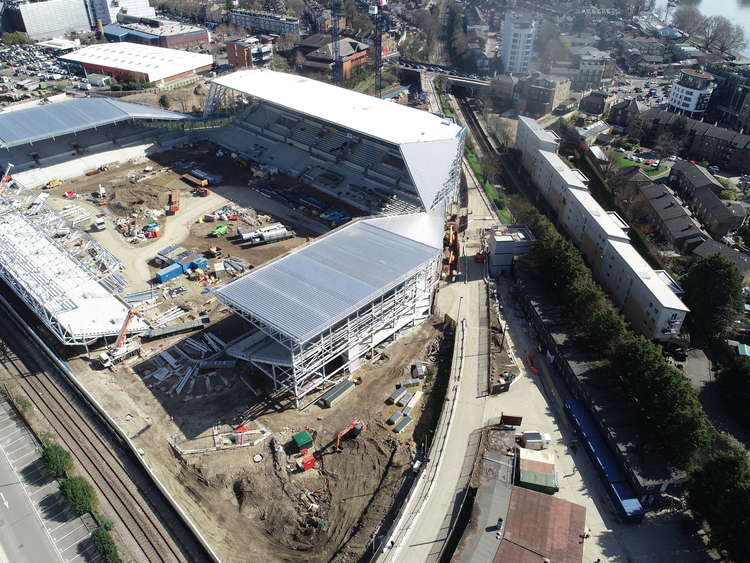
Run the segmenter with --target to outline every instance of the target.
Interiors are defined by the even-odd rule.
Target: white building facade
[[[536,23],[530,16],[509,12],[506,16],[502,28],[502,39],[501,56],[505,73],[528,73],[529,65],[533,51],[536,28]]]
[[[650,339],[663,340],[674,338],[679,334],[688,309],[657,271],[653,270],[631,244],[627,233],[623,228],[624,222],[614,213],[605,211],[591,195],[587,186],[588,180],[580,171],[570,168],[567,163],[556,154],[557,146],[556,139],[551,132],[545,130],[534,120],[521,117],[518,125],[516,148],[523,153],[522,164],[545,199],[555,211],[559,221],[586,259],[599,283],[603,285],[631,325]]]
[[[691,69],[682,69],[678,78],[672,84],[668,100],[668,106],[670,111],[683,113],[692,118],[698,118],[705,113],[715,86],[712,75]]]

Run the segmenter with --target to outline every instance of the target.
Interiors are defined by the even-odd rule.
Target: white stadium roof
[[[399,146],[403,158],[425,209],[430,210],[442,197],[441,192],[449,178],[455,161],[459,156],[460,142],[465,130],[452,121],[427,112],[299,76],[262,69],[236,71],[211,81],[217,84],[341,128]]]
[[[253,270],[217,291],[220,301],[242,310],[299,342],[305,342],[348,316],[409,278],[442,252],[442,225],[443,205],[432,212],[361,220],[356,220],[278,259]]]
[[[354,131],[398,145],[402,144],[455,139],[461,135],[462,128],[454,122],[430,113],[300,76],[262,69],[254,69],[235,72],[215,79],[212,82],[322,120],[337,124]]]
[[[115,68],[131,72],[147,74],[150,81],[157,81],[214,64],[211,55],[126,42],[92,45],[64,55],[59,58],[66,61],[91,65]]]
[[[49,239],[44,233],[18,210],[7,208],[0,213],[0,274],[48,325],[52,324],[59,338],[63,336],[72,343],[84,344],[105,336],[113,336],[119,333],[128,311],[128,307],[99,283],[89,271],[62,248]],[[147,327],[139,317],[135,317],[130,324],[128,333],[143,332]]]

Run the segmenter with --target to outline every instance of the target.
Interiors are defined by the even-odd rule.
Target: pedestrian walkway
[[[0,501],[10,512],[23,511],[23,505],[31,505],[36,521],[40,523],[51,544],[47,552],[57,554],[58,560],[73,563],[80,563],[100,560],[90,539],[91,532],[97,527],[92,517],[76,517],[64,504],[57,481],[49,478],[42,467],[41,449],[36,439],[6,399],[2,398],[0,402],[0,459],[0,467],[0,476],[8,472],[10,479],[15,474],[16,481],[10,484],[19,485],[14,493],[4,488],[0,489]],[[40,555],[45,546],[42,538],[36,538],[33,554],[28,561],[49,561],[49,555]],[[7,556],[10,547],[3,544]],[[21,546],[28,549],[33,546]]]

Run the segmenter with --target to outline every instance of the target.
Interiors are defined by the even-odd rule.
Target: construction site
[[[142,453],[144,459],[220,557],[299,561],[356,560],[365,552],[419,460],[441,408],[453,345],[453,321],[436,314],[433,304],[438,285],[457,279],[457,218],[451,212],[459,187],[464,130],[441,117],[292,75],[263,71],[242,71],[211,81],[204,119],[133,104],[93,98],[60,103],[0,116],[0,163],[5,170],[0,192],[0,277],[43,326],[47,341],[67,360],[79,384],[96,398]],[[52,115],[59,129],[51,131],[43,125]]]

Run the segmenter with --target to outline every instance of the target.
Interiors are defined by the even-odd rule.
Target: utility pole
[[[339,12],[341,0],[331,0],[331,33],[332,45],[333,67],[333,81],[336,86],[341,86],[342,76],[340,48],[340,37],[339,22],[340,12]]]

